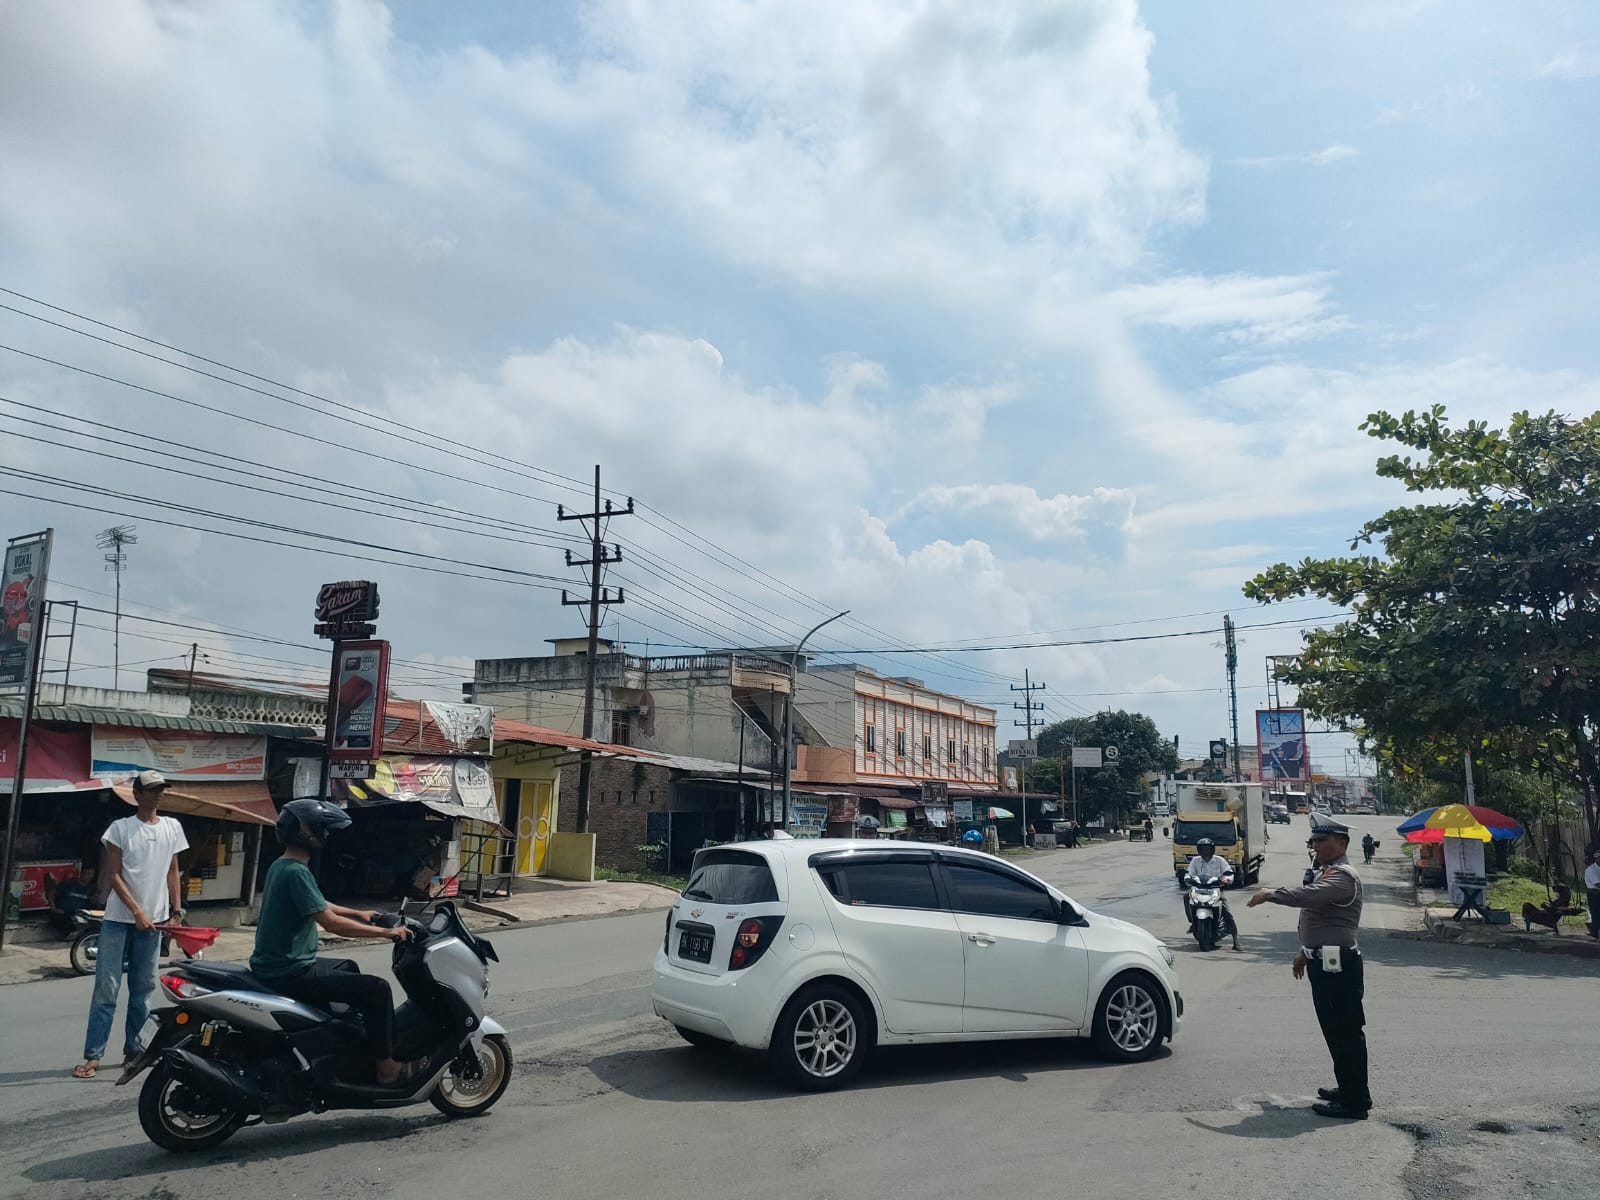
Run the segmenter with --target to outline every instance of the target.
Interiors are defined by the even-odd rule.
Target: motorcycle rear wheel
[[[504,1094],[512,1077],[514,1062],[508,1040],[504,1035],[492,1034],[485,1037],[478,1057],[483,1076],[476,1080],[465,1079],[452,1068],[441,1080],[429,1097],[435,1108],[451,1118],[472,1118],[484,1115]]]
[[[79,934],[72,943],[69,952],[70,963],[75,973],[81,976],[95,975],[98,951],[99,929],[93,929]]]
[[[200,1094],[174,1077],[164,1064],[158,1063],[152,1070],[141,1090],[138,1108],[141,1127],[153,1143],[170,1152],[184,1153],[208,1149],[219,1145],[233,1135],[244,1122],[244,1114],[218,1105],[216,1113],[203,1111],[207,1106]]]

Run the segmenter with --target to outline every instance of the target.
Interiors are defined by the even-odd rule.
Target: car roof
[[[732,850],[752,852],[768,858],[787,860],[796,859],[807,860],[818,854],[858,854],[864,856],[879,854],[923,854],[930,857],[935,853],[989,862],[1003,861],[990,854],[944,843],[902,842],[894,840],[832,838],[792,838],[728,843],[706,848],[705,852]]]

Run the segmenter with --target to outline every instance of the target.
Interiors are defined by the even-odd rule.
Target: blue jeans
[[[98,1061],[103,1056],[115,1022],[115,1013],[122,975],[126,967],[129,983],[124,1042],[124,1059],[129,1060],[140,1052],[139,1036],[149,1013],[151,997],[156,987],[161,935],[157,930],[140,931],[131,923],[106,920],[102,924],[99,937],[94,990],[88,1022],[84,1052],[84,1061]]]

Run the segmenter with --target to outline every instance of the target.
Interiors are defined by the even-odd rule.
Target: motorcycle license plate
[[[682,931],[680,935],[678,954],[679,958],[709,964],[714,939],[713,935]]]

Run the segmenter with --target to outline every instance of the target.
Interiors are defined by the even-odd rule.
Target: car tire
[[[875,1042],[875,1026],[870,1010],[853,990],[835,983],[817,983],[801,989],[784,1008],[775,1025],[769,1051],[774,1070],[784,1082],[802,1091],[823,1092],[841,1088],[857,1074]]]
[[[710,1051],[717,1051],[730,1049],[730,1043],[703,1032],[680,1026],[674,1026],[678,1034],[691,1046],[701,1050]]]
[[[1138,971],[1129,971],[1114,977],[1103,991],[1095,1009],[1092,1039],[1098,1052],[1109,1061],[1128,1063],[1148,1060],[1160,1048],[1166,1028],[1164,992],[1150,976]]]

